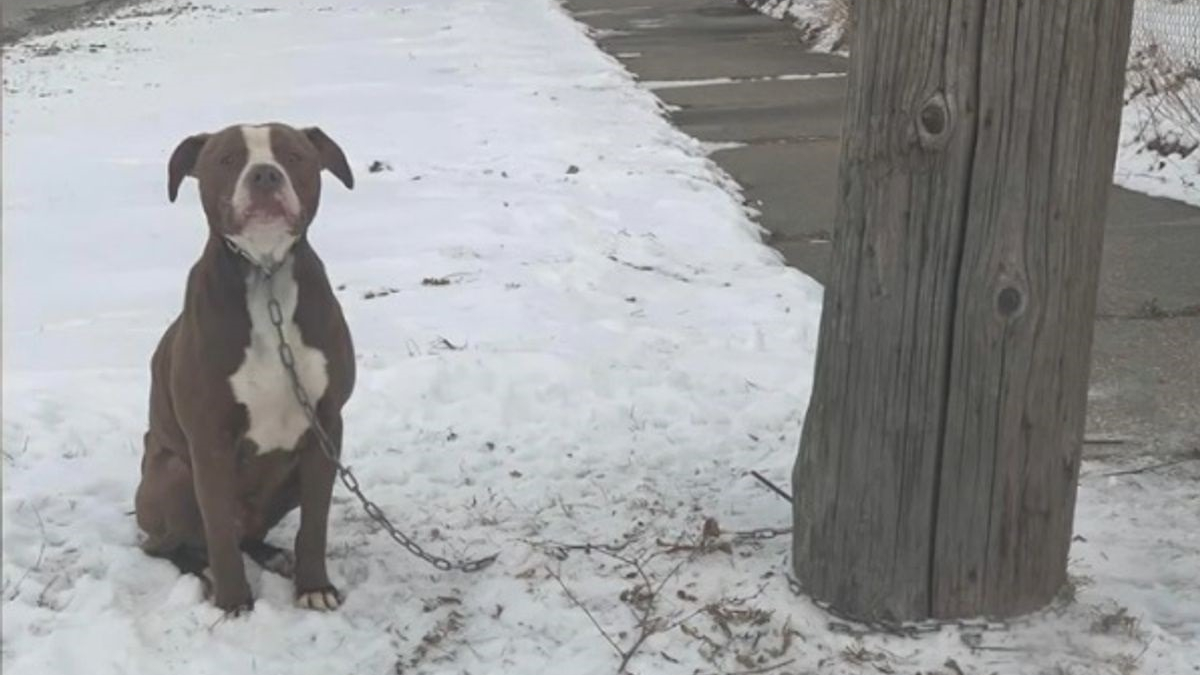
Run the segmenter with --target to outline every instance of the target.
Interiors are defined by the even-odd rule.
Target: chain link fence
[[[1200,69],[1200,0],[1135,0],[1130,52],[1131,57],[1152,50],[1159,51],[1166,58],[1178,64],[1188,64]],[[818,38],[815,46],[818,50],[843,49],[847,46],[845,37],[850,31],[851,7],[855,0],[738,0],[739,2],[775,18],[791,20],[802,30]],[[832,44],[823,44],[819,38],[824,34],[834,34],[834,39],[824,41]]]
[[[1178,67],[1200,70],[1200,0],[1138,0],[1135,2],[1130,51],[1131,60],[1148,53],[1155,53]]]
[[[1161,157],[1177,157],[1192,175],[1200,173],[1200,163],[1193,158],[1200,146],[1200,0],[1136,0],[1126,81],[1126,117],[1137,121],[1137,131],[1133,141]]]

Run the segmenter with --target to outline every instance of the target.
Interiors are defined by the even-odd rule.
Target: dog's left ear
[[[198,156],[210,137],[206,132],[187,137],[176,148],[169,159],[168,168],[168,196],[170,202],[174,202],[177,197],[179,188],[184,177],[192,175]]]
[[[336,177],[349,189],[354,189],[354,178],[346,158],[341,148],[318,127],[303,128],[303,133],[319,152],[323,168],[328,170]]]

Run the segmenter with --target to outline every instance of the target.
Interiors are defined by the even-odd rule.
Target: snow
[[[1126,95],[1114,179],[1115,184],[1154,196],[1170,198],[1200,206],[1200,4],[1165,0],[1136,0],[1134,7],[1128,70],[1126,76]]]
[[[764,14],[780,20],[787,20],[803,33],[806,39],[811,41],[809,47],[816,52],[848,55],[846,23],[853,0],[745,0],[746,4]]]
[[[1180,675],[1200,664],[1200,478],[1190,464],[1128,476],[1104,476],[1107,465],[1085,465],[1072,563],[1078,598],[1002,630],[945,628],[919,639],[855,633],[788,589],[788,537],[734,534],[789,525],[789,506],[746,475],[753,468],[786,486],[810,384],[822,291],[765,245],[741,205],[737,187],[705,158],[706,147],[670,128],[653,96],[600,51],[552,0],[240,1],[214,5],[144,4],[109,23],[22,43],[4,56],[3,671],[16,674],[134,673],[615,673],[621,660],[598,626],[624,651],[639,639],[635,613],[657,628],[627,664],[636,673],[786,672],[949,672],[948,659],[968,673],[1115,672]],[[140,553],[131,510],[146,414],[149,355],[180,303],[185,275],[206,236],[192,182],[173,206],[165,200],[165,158],[184,135],[269,118],[320,126],[348,151],[359,183],[352,193],[330,180],[312,234],[345,308],[361,360],[358,387],[347,411],[346,454],[368,494],[430,550],[458,557],[502,553],[495,566],[479,574],[437,573],[387,540],[339,486],[331,515],[330,568],[347,601],[336,614],[294,608],[289,581],[247,565],[258,601],[253,614],[230,620],[202,600],[199,583]],[[286,546],[297,522],[293,514],[275,535]],[[617,553],[571,548],[588,543],[622,545]],[[724,533],[700,536],[709,517]]]
[[[1114,168],[1114,183],[1122,187],[1156,197],[1164,197],[1200,206],[1200,129],[1188,129],[1161,114],[1162,97],[1138,96],[1125,105],[1123,110],[1117,156]],[[1193,79],[1180,94],[1189,97],[1200,106],[1200,79]]]
[[[1114,179],[1115,184],[1155,196],[1171,198],[1200,206],[1200,49],[1195,41],[1181,41],[1182,33],[1200,31],[1200,4],[1178,5],[1142,0],[1136,6],[1123,112]],[[1171,24],[1179,30],[1162,30]]]
[[[652,90],[724,85],[737,83],[781,81],[799,81],[843,78],[847,74],[843,72],[823,72],[819,73],[790,73],[773,76],[749,77],[736,78],[726,77],[673,80],[647,80],[639,82],[643,87]]]

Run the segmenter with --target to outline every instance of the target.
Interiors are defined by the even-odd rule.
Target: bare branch
[[[795,659],[793,658],[772,665],[754,669],[733,672],[729,675],[756,675],[776,670],[795,662]]]
[[[793,501],[793,497],[788,493],[754,469],[749,472],[753,477],[772,491],[790,503]]]
[[[1139,474],[1173,466],[1193,461],[1200,461],[1200,448],[1193,450],[1181,457],[1173,460],[1153,464],[1143,467],[1132,469],[1115,471],[1098,474],[1102,477],[1108,477]]]
[[[37,520],[41,537],[38,555],[33,566],[26,569],[20,578],[13,587],[12,591],[8,598],[11,601],[18,597],[21,586],[30,573],[34,571],[40,570],[46,547],[46,532],[44,522],[37,507],[31,506]],[[45,590],[42,591],[44,596]]]
[[[560,576],[547,566],[545,568],[550,576],[557,581],[569,599],[583,612],[604,638],[616,652],[620,656],[625,657],[625,653],[586,607],[574,594],[567,586]]]

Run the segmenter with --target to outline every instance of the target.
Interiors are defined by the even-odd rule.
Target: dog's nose
[[[273,191],[279,188],[283,182],[283,174],[277,167],[269,164],[258,164],[251,167],[247,180],[250,187],[256,190],[269,191]]]

